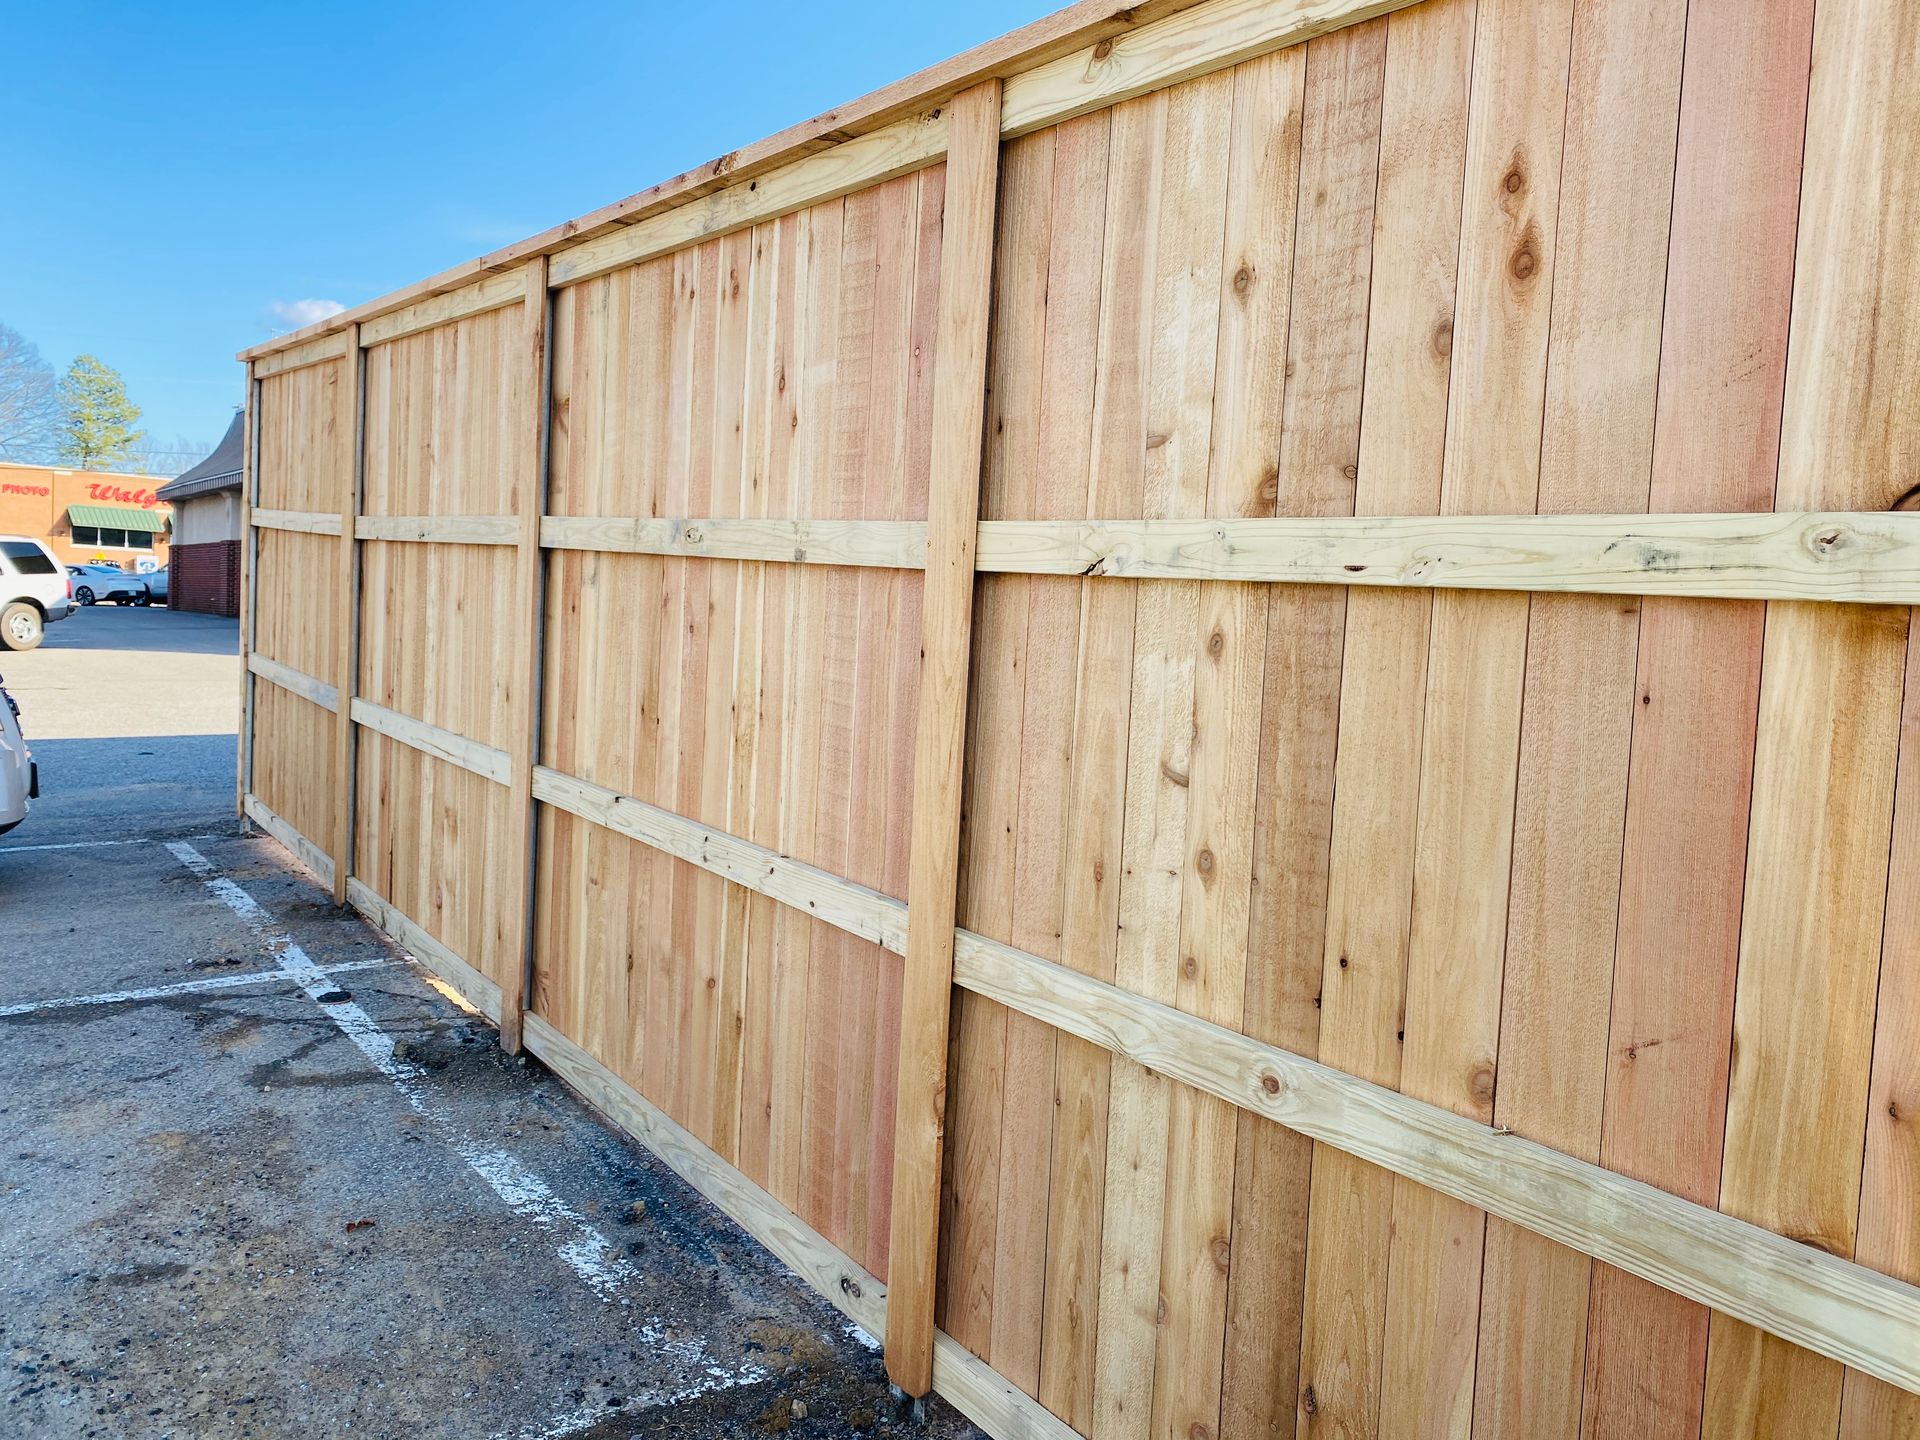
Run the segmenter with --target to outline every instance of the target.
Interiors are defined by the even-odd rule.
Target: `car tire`
[[[93,606],[96,602],[96,594],[89,586],[82,585],[75,590],[74,595],[75,600],[82,606]]]
[[[148,594],[133,602],[140,608],[149,608],[153,603],[152,595]]]
[[[16,601],[0,609],[0,644],[10,651],[29,651],[38,647],[44,636],[44,621],[41,613],[33,604],[23,601]]]

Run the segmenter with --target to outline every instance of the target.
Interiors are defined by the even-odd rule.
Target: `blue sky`
[[[712,0],[696,5],[486,0],[431,6],[388,2],[115,4],[3,0],[0,27],[8,80],[0,89],[0,319],[26,335],[57,370],[87,351],[122,371],[148,431],[165,440],[216,441],[240,399],[239,348],[294,324],[287,307],[313,300],[355,304],[619,198],[1043,15],[1062,0],[975,0],[957,6],[882,0]]]

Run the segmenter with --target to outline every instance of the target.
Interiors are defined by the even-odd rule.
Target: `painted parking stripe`
[[[421,1081],[421,1070],[395,1058],[392,1039],[355,1001],[322,999],[336,991],[326,974],[245,890],[225,876],[190,843],[166,841],[166,848],[257,934],[283,972],[303,988],[377,1069],[387,1076],[413,1111],[442,1129],[462,1158],[515,1213],[544,1229],[564,1233],[555,1253],[602,1299],[612,1301],[636,1273],[601,1232],[551,1190],[545,1181],[503,1151],[485,1149],[456,1128],[434,1103]]]
[[[131,839],[0,846],[0,854],[79,850],[152,843],[142,838]]]
[[[640,1277],[602,1232],[550,1188],[544,1179],[502,1150],[484,1148],[463,1131],[434,1103],[420,1069],[395,1058],[392,1039],[353,1000],[323,1001],[334,989],[327,976],[249,893],[226,877],[193,845],[176,840],[165,847],[243,921],[265,945],[281,971],[301,985],[376,1068],[387,1076],[410,1108],[440,1131],[460,1156],[513,1212],[544,1231],[559,1232],[556,1254],[602,1301],[628,1303],[620,1293]],[[714,1364],[702,1340],[671,1336],[655,1318],[639,1325],[635,1338],[696,1372],[687,1381],[639,1399],[642,1406],[679,1403],[704,1393],[762,1381],[768,1372],[748,1360]],[[544,1433],[557,1436],[579,1433],[578,1415],[567,1415]],[[597,1424],[610,1413],[602,1409],[595,1418]]]
[[[288,978],[286,971],[276,969],[224,975],[143,988],[18,1003],[0,1007],[0,1018],[61,1009],[141,1002],[188,994],[229,990],[269,983],[284,983]],[[393,966],[399,962],[387,959],[348,962],[319,968],[322,974],[331,975]]]

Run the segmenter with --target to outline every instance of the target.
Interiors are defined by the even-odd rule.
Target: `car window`
[[[4,556],[15,573],[26,575],[58,574],[56,563],[38,546],[28,541],[0,541],[0,556]]]

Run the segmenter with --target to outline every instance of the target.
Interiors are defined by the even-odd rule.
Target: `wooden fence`
[[[1089,3],[600,213],[243,355],[251,369],[243,810],[874,1334],[907,1392],[936,1388],[998,1437],[1910,1436],[1920,1433],[1920,588],[1920,515],[1893,512],[1920,475],[1920,9],[1903,0],[1168,0]]]

